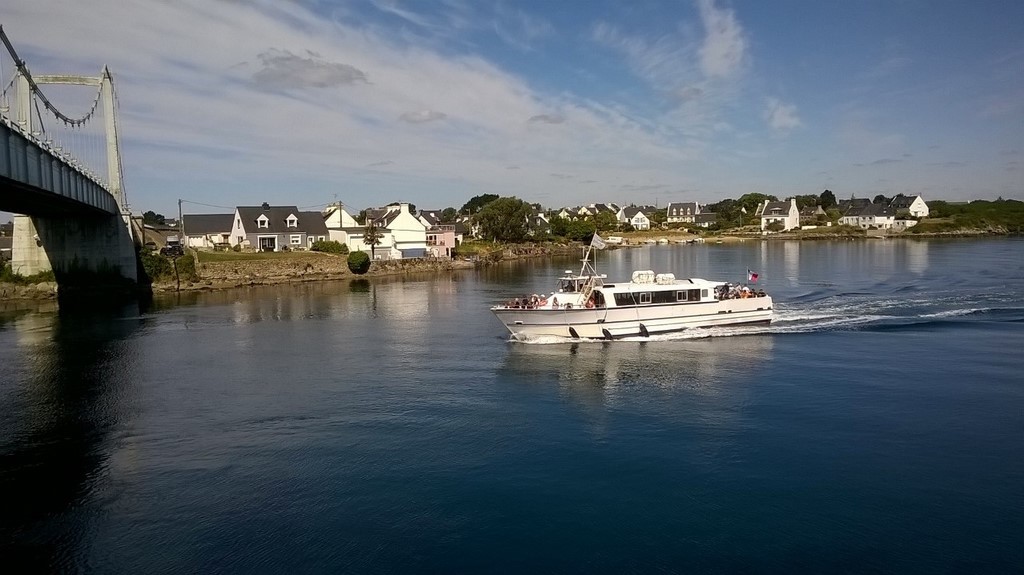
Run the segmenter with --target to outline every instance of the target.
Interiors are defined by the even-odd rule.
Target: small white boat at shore
[[[697,278],[678,279],[671,273],[656,273],[650,270],[635,270],[628,281],[606,282],[608,276],[598,273],[591,262],[592,246],[586,248],[580,273],[567,272],[558,281],[556,290],[547,295],[535,295],[514,299],[504,304],[494,306],[490,309],[515,338],[522,339],[543,336],[598,339],[612,339],[672,332],[695,328],[760,324],[769,324],[773,317],[773,300],[761,290],[753,290],[747,286]]]

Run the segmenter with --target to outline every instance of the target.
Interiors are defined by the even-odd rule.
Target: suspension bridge
[[[137,262],[131,214],[124,192],[117,118],[117,100],[112,73],[105,66],[98,76],[32,73],[0,24],[0,82],[0,210],[15,214],[11,265],[14,272],[26,276],[53,270],[59,286],[105,281],[113,278],[137,281]],[[92,102],[77,114],[65,110],[81,100],[82,89],[90,91]],[[59,103],[55,95],[62,95],[72,103]]]

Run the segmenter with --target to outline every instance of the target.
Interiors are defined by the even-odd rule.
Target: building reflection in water
[[[88,533],[87,518],[92,514],[103,489],[111,442],[133,413],[133,355],[129,338],[143,322],[136,305],[122,310],[87,311],[61,309],[58,313],[25,315],[14,320],[1,334],[5,360],[0,368],[0,500],[0,545],[5,563],[20,572],[67,572],[85,569],[80,562]]]

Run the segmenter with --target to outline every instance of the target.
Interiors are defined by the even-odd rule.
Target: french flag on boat
[[[759,275],[757,272],[752,271],[748,269],[747,273],[748,281],[754,283],[756,283],[758,279]]]

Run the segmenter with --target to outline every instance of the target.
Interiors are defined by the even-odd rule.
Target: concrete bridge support
[[[52,270],[59,286],[105,283],[104,280],[138,282],[137,259],[133,240],[126,221],[119,215],[89,215],[33,216],[15,215],[12,253],[12,271],[24,276]]]

